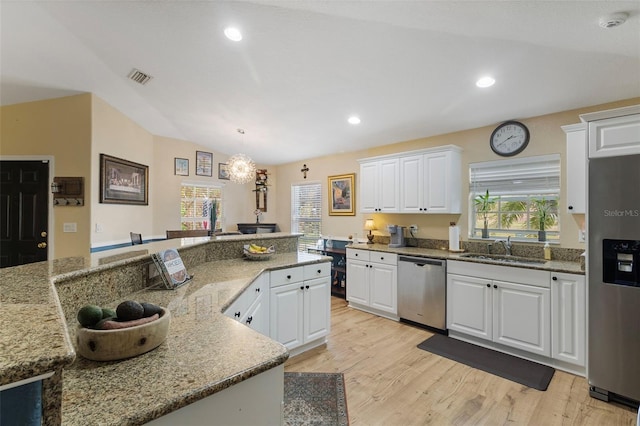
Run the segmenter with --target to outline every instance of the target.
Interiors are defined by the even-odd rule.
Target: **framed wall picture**
[[[225,180],[230,180],[229,172],[227,163],[218,163],[218,179]]]
[[[180,158],[175,158],[174,161],[174,174],[176,175],[185,176],[189,176],[189,161],[188,159]]]
[[[114,157],[104,154],[100,154],[100,203],[123,204],[148,205],[148,181],[149,167],[145,165]]]
[[[329,192],[328,196],[329,202],[329,215],[338,216],[355,216],[355,188],[354,184],[355,180],[355,173],[350,174],[338,175],[328,177],[328,186]]]
[[[207,176],[212,177],[213,154],[208,152],[196,151],[196,175],[203,176]]]

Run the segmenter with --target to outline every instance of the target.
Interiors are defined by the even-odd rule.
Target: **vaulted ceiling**
[[[640,96],[640,1],[303,1],[14,1],[1,0],[0,104],[5,105],[91,91],[154,134],[192,141],[228,154],[244,151],[260,163],[274,165],[456,131],[580,107]],[[598,26],[601,17],[623,11],[629,15],[625,24],[608,30]],[[134,67],[154,77],[144,86],[130,80],[127,76]],[[242,31],[243,40],[237,43],[224,38],[223,29],[234,25]],[[491,74],[497,82],[484,90],[474,86],[477,78]],[[346,123],[350,115],[360,116],[360,125]]]

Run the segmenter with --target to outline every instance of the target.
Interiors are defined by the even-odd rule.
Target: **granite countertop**
[[[286,362],[289,353],[283,345],[223,315],[222,312],[262,271],[329,261],[327,257],[312,254],[294,253],[275,254],[270,260],[255,261],[236,259],[204,263],[188,270],[194,277],[191,282],[175,290],[146,289],[122,299],[144,301],[167,307],[172,315],[169,334],[166,341],[156,349],[132,359],[110,362],[95,362],[80,357],[64,372],[62,414],[63,424],[137,425],[147,422]],[[74,334],[77,325],[70,325],[70,334]],[[114,300],[112,308],[122,301]]]
[[[464,253],[451,252],[447,250],[412,247],[407,247],[391,248],[385,244],[371,244],[360,243],[347,246],[349,248],[393,253],[401,255],[413,256],[448,260],[456,260],[468,262],[479,263],[522,268],[543,270],[553,272],[558,272],[584,275],[585,271],[581,267],[580,263],[576,262],[557,260],[551,260],[541,264],[529,264],[507,263],[483,259],[479,259],[464,257]]]
[[[75,357],[75,348],[69,339],[67,326],[54,285],[55,281],[62,278],[82,276],[94,271],[113,268],[148,257],[150,253],[170,248],[190,247],[215,241],[227,241],[234,240],[247,241],[256,240],[256,235],[246,235],[189,238],[166,240],[140,245],[93,253],[86,257],[70,257],[0,269],[0,386],[30,379],[62,368],[72,363]],[[284,233],[272,233],[263,235],[268,239],[289,238],[298,234]]]

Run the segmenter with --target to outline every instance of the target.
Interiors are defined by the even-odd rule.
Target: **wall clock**
[[[501,156],[513,156],[518,154],[524,150],[528,144],[530,136],[528,128],[523,124],[517,121],[508,121],[499,125],[492,133],[490,139],[490,147],[495,153]]]

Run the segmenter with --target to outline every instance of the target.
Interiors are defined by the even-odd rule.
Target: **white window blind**
[[[222,189],[220,186],[199,184],[183,183],[181,186],[181,201],[180,205],[181,225],[181,230],[191,230],[220,229],[223,223],[222,218],[223,214],[222,201]],[[218,206],[217,211],[216,224],[211,225],[211,208],[213,200],[217,201]]]
[[[291,190],[291,231],[295,233],[303,233],[299,240],[299,251],[307,251],[308,248],[315,248],[317,240],[321,237],[321,227],[322,211],[321,207],[322,201],[322,189],[320,183],[310,182],[309,183],[297,184],[292,185]]]
[[[539,194],[557,194],[560,190],[560,154],[549,155],[478,163],[469,164],[470,184],[470,191],[475,195],[484,194],[488,189],[490,194],[496,196],[501,195],[534,193]]]

